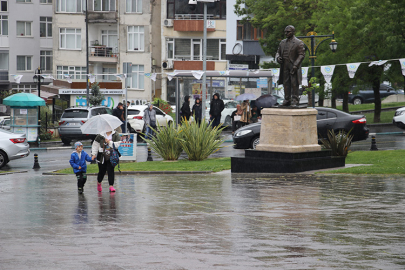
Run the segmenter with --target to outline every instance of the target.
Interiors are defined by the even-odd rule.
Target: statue
[[[301,64],[305,56],[305,52],[304,43],[298,39],[294,36],[295,32],[294,26],[290,25],[284,29],[286,38],[280,42],[276,57],[277,62],[281,65],[280,71],[279,84],[283,84],[284,88],[284,100],[281,106],[297,106],[299,103],[299,87],[302,82],[302,75]]]

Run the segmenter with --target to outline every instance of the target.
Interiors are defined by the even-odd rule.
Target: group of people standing
[[[245,125],[252,123],[256,123],[260,117],[258,110],[256,105],[252,107],[248,100],[244,100],[241,104],[236,105],[237,109],[231,114],[232,122],[232,134],[239,128]]]

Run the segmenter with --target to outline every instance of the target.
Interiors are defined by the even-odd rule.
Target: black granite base
[[[251,150],[245,150],[245,157],[231,157],[231,172],[236,173],[294,173],[307,171],[341,167],[345,167],[345,157],[331,157],[331,150],[326,150],[310,152],[289,153]]]

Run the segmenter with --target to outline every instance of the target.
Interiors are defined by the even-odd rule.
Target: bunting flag
[[[329,83],[331,82],[331,79],[333,75],[335,67],[335,65],[330,65],[328,66],[321,66],[321,71],[324,76],[326,82]]]
[[[20,84],[21,78],[22,80],[23,75],[14,75],[13,78],[14,76],[14,81],[18,84]]]
[[[377,61],[374,61],[369,64],[369,68],[370,67],[374,65],[378,65],[379,66],[384,64],[389,60],[381,60]]]
[[[154,81],[156,81],[156,78],[157,74],[155,73],[147,73],[143,74],[146,75],[144,76]]]
[[[89,80],[90,83],[94,83],[96,80],[96,76],[93,74],[88,74]]]
[[[401,58],[403,59],[399,59],[402,72],[403,76],[405,76],[405,58]]]
[[[69,83],[72,83],[71,76],[72,75],[66,74],[63,75],[66,80],[67,78],[67,82]]]
[[[51,75],[49,74],[45,74],[41,76],[45,79],[50,79],[55,80],[55,78]]]
[[[173,78],[174,77],[178,74],[177,71],[173,71],[175,72],[167,73],[166,73],[168,77],[168,79],[170,82]]]
[[[273,83],[277,83],[280,75],[280,68],[273,68],[272,71],[273,75],[272,80]]]
[[[301,68],[302,70],[302,85],[304,86],[308,86],[308,71],[309,67],[303,67]]]
[[[121,80],[121,82],[124,82],[126,77],[126,74],[114,74],[114,76],[115,76]]]
[[[348,72],[348,74],[350,78],[354,78],[356,72],[358,68],[361,63],[349,63],[347,64],[346,64]]]
[[[192,75],[198,80],[200,80],[204,73],[204,71],[197,71],[193,70],[192,72],[191,70]]]

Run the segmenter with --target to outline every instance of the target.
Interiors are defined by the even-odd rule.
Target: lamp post
[[[38,93],[38,97],[40,97],[40,90],[41,80],[43,80],[43,78],[41,75],[41,70],[39,66],[35,71],[35,75],[33,76],[33,80],[37,85]],[[39,139],[41,127],[40,109],[40,106],[38,106],[38,132],[37,139],[38,147],[40,140]]]
[[[311,60],[311,78],[316,76],[315,75],[315,69],[314,69],[317,50],[320,44],[326,40],[328,40],[332,39],[331,43],[329,45],[332,52],[335,52],[337,48],[337,43],[334,39],[334,33],[333,31],[331,35],[319,35],[315,32],[312,31],[307,33],[307,36],[297,36],[297,38],[303,41],[306,46],[309,50],[309,56]],[[315,106],[315,91],[316,90],[312,89],[312,104],[314,108]]]

